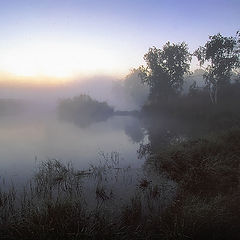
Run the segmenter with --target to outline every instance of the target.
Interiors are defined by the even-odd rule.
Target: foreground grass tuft
[[[128,201],[122,202],[117,196],[114,188],[110,188],[113,180],[119,181],[119,170],[123,173],[127,170],[121,170],[118,165],[118,157],[115,153],[109,157],[104,155],[106,162],[97,166],[93,166],[87,171],[75,171],[71,164],[64,165],[56,160],[49,160],[41,164],[37,173],[22,193],[17,192],[12,185],[8,191],[0,190],[0,239],[35,239],[39,240],[72,239],[163,239],[171,240],[182,239],[235,239],[240,239],[240,189],[239,180],[240,148],[240,129],[234,129],[221,134],[173,145],[166,149],[159,152],[149,159],[147,164],[159,174],[163,174],[175,182],[178,187],[174,189],[172,195],[166,191],[167,187],[153,181],[146,177],[139,179]],[[89,190],[83,185],[85,177],[93,179],[96,184],[94,190],[95,197],[93,206],[89,207],[90,203],[85,197]]]

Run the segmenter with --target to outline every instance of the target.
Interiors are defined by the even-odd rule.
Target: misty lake
[[[101,153],[108,154],[112,152],[118,152],[120,155],[120,165],[124,167],[131,165],[132,168],[140,168],[144,161],[143,159],[138,159],[137,152],[140,142],[147,141],[147,136],[145,136],[144,131],[141,127],[138,119],[130,116],[114,116],[102,122],[95,123],[87,127],[83,128],[71,123],[58,120],[56,114],[36,115],[21,115],[9,117],[2,117],[0,120],[0,155],[1,163],[0,176],[9,177],[14,180],[28,178],[34,173],[37,163],[49,159],[57,159],[64,163],[72,162],[74,167],[81,169],[87,169],[92,164],[97,164],[101,159]]]

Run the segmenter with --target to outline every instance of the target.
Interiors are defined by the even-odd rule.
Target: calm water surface
[[[137,151],[139,147],[139,143],[143,141],[147,141],[147,136],[144,137],[143,130],[140,126],[138,119],[131,117],[123,117],[117,116],[109,118],[107,121],[95,123],[85,128],[81,128],[74,124],[58,120],[55,114],[46,115],[3,117],[0,120],[0,162],[1,166],[0,171],[1,176],[7,176],[15,179],[28,177],[32,175],[37,163],[49,159],[58,159],[64,162],[72,162],[75,168],[87,169],[90,164],[98,164],[101,159],[100,153],[110,153],[115,151],[120,153],[120,165],[124,167],[131,165],[132,168],[140,168],[144,161],[137,158]]]

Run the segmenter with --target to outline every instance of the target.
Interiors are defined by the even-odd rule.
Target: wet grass
[[[150,158],[149,161],[159,173],[164,173],[169,178],[177,182],[179,187],[173,204],[166,210],[162,216],[163,221],[167,226],[162,228],[169,231],[165,232],[166,239],[240,239],[240,207],[239,209],[240,200],[240,128],[235,128],[228,131],[216,134],[212,134],[207,137],[170,146],[170,147],[157,153]]]
[[[185,142],[181,144],[173,145],[166,149],[161,151],[153,156],[152,158],[155,168],[166,173],[168,177],[180,184],[182,189],[187,189],[188,192],[207,194],[226,193],[231,192],[239,186],[240,146],[240,128],[234,128],[234,129],[218,134],[212,134],[207,137]]]
[[[119,154],[115,153],[109,154],[101,153],[101,160],[97,166],[91,166],[86,170],[78,171],[70,164],[64,164],[56,160],[48,160],[40,164],[36,173],[22,191],[16,191],[13,184],[8,190],[0,190],[0,239],[152,239],[239,239],[240,235],[240,193],[239,177],[240,151],[240,129],[233,130],[193,141],[173,145],[155,154],[147,161],[146,170],[150,169],[159,175],[164,175],[177,184],[171,186],[170,182],[149,177],[153,173],[139,176],[134,180],[130,168],[121,168]]]
[[[34,177],[24,186],[22,190],[16,190],[13,184],[9,189],[4,191],[2,185],[0,189],[0,239],[133,239],[147,239],[150,235],[146,231],[145,226],[148,221],[149,214],[152,216],[160,216],[160,212],[167,206],[167,192],[162,184],[153,184],[148,178],[139,176],[134,180],[132,175],[131,168],[122,168],[119,164],[119,154],[115,153],[107,154],[101,153],[101,160],[97,166],[92,165],[86,170],[75,170],[72,164],[64,164],[55,159],[48,160],[40,163]],[[165,202],[160,199],[165,197]]]

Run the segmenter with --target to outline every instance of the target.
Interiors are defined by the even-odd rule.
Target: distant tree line
[[[189,52],[188,46],[185,42],[179,43],[172,43],[168,42],[160,49],[153,47],[149,48],[148,52],[144,55],[145,65],[133,70],[125,77],[124,81],[118,81],[113,90],[117,93],[119,101],[123,100],[130,105],[143,110],[152,108],[152,112],[167,110],[168,112],[193,114],[188,110],[194,108],[193,113],[197,111],[202,112],[202,116],[211,114],[213,109],[205,107],[209,105],[215,106],[228,101],[225,105],[225,109],[229,109],[228,104],[231,108],[236,107],[236,100],[240,92],[240,88],[238,83],[240,80],[239,74],[240,62],[240,34],[238,31],[235,37],[227,37],[223,36],[219,33],[209,37],[209,40],[192,53]],[[88,125],[92,122],[102,121],[114,114],[114,110],[105,102],[99,102],[86,95],[83,94],[79,96],[67,99],[62,99],[59,104],[58,110],[60,118],[71,121],[83,126]],[[197,57],[201,68],[192,75],[190,68],[192,57]],[[201,78],[201,88],[197,82]],[[186,91],[186,85],[188,85],[188,91]],[[185,84],[188,82],[192,84]]]
[[[240,36],[238,32],[235,37],[224,37],[220,33],[210,37],[207,42],[192,53],[190,53],[186,43],[173,44],[169,43],[165,44],[162,49],[152,48],[143,56],[146,62],[145,66],[140,66],[140,77],[143,84],[147,84],[150,89],[148,98],[141,110],[141,115],[144,120],[144,127],[148,134],[149,144],[141,146],[140,153],[150,150],[154,152],[171,144],[182,140],[182,138],[192,138],[203,135],[210,132],[217,132],[235,127],[240,127],[240,110],[239,106],[240,98]],[[192,57],[198,58],[201,68],[191,74],[189,69]],[[188,91],[184,90],[184,84],[188,86]],[[187,81],[192,84],[186,84]]]

